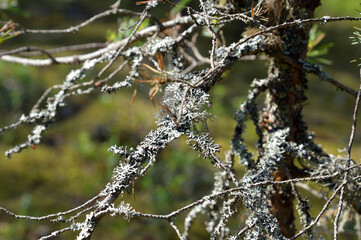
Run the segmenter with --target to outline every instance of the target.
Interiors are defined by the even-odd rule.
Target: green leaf
[[[309,59],[310,62],[318,62],[330,65],[333,63],[329,60],[324,58],[320,58],[320,56],[323,56],[328,54],[329,48],[333,46],[333,43],[330,43],[324,44],[320,46],[319,43],[324,39],[325,35],[323,32],[318,30],[318,25],[314,24],[311,29],[310,32],[308,46],[308,50],[307,54],[306,54]]]

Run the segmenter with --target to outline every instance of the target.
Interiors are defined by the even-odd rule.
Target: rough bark
[[[265,132],[271,132],[280,129],[289,128],[289,134],[287,140],[291,142],[300,143],[307,142],[307,127],[303,120],[302,111],[306,97],[304,92],[307,87],[307,80],[304,72],[291,64],[306,57],[309,33],[311,25],[296,26],[298,25],[279,29],[273,32],[275,39],[278,39],[278,49],[270,54],[268,75],[272,84],[267,93],[265,104],[261,116],[259,124],[260,128]],[[266,1],[268,10],[268,23],[270,26],[280,24],[287,21],[293,21],[297,19],[313,18],[315,8],[320,5],[320,1],[311,1]],[[274,187],[274,193],[271,199],[271,212],[276,217],[279,222],[281,232],[284,236],[289,237],[293,236],[296,231],[294,222],[295,218],[292,210],[294,197],[290,185],[279,185]],[[272,173],[276,181],[287,180],[290,176],[295,177],[305,176],[305,172],[294,165],[294,159],[290,156],[285,154],[278,169]],[[258,154],[262,155],[262,151]]]

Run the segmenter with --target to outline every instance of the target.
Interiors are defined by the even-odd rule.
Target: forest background
[[[119,145],[136,146],[154,126],[154,114],[159,110],[149,99],[147,85],[141,85],[134,103],[130,105],[133,89],[122,90],[119,94],[94,94],[71,98],[67,106],[61,109],[56,126],[50,127],[42,143],[34,149],[30,149],[7,160],[4,155],[0,156],[0,204],[20,214],[37,216],[65,210],[82,203],[91,197],[107,183],[118,160],[112,153],[107,151],[108,147],[115,144]],[[185,141],[181,138],[163,151],[155,167],[135,187],[135,202],[130,195],[124,197],[134,208],[144,212],[164,213],[182,206],[207,194],[213,183],[213,168],[210,162],[198,158],[197,153],[186,150]],[[308,103],[312,103],[305,107],[304,114],[310,129],[317,134],[316,142],[320,144],[330,153],[338,155],[338,149],[347,146],[352,118],[354,98],[342,92],[336,91],[333,86],[309,75]],[[23,112],[28,112],[45,90],[52,85],[62,82],[68,72],[76,67],[71,65],[56,65],[44,68],[28,67],[0,62],[0,127],[4,126],[16,121]],[[109,7],[114,0],[95,1],[77,0],[58,1],[42,0],[18,0],[16,6],[8,7],[0,3],[0,17],[4,20],[9,18],[29,28],[43,29],[56,28],[63,28],[77,24]],[[264,78],[268,72],[263,60],[238,63],[240,67],[234,67],[223,80],[223,84],[216,85],[210,92],[213,104],[210,111],[217,116],[216,121],[210,124],[211,133],[218,144],[222,145],[220,157],[229,149],[229,142],[235,126],[233,115],[246,95],[250,83],[255,77]],[[325,70],[342,83],[355,89],[359,88],[359,69],[356,62],[351,65],[350,61],[361,56],[360,47],[352,46],[350,38],[354,30],[353,26],[360,27],[359,23],[341,22],[322,26],[318,24],[318,29],[327,35],[317,46],[328,45],[328,53],[316,61],[322,61]],[[50,49],[66,45],[92,42],[103,43],[112,39],[120,24],[128,20],[111,16],[82,29],[77,34],[45,36],[33,35],[25,35],[3,42],[0,46],[1,50],[14,48],[29,44]],[[167,223],[150,219],[133,219],[129,224],[125,219],[106,217],[94,234],[94,239],[173,239],[177,237]],[[12,220],[10,216],[0,215],[0,239],[34,239],[53,230],[38,222],[33,222],[26,220]],[[358,0],[341,1],[337,0],[326,0],[316,11],[316,17],[326,16],[358,16],[361,7]],[[0,152],[2,153],[23,140],[29,130],[26,126],[1,136]],[[352,157],[360,162],[361,154],[361,136],[360,131],[356,135]],[[209,236],[201,226],[203,221],[197,221],[196,226],[192,232],[197,239],[205,239]],[[255,147],[256,135],[253,128],[249,128],[245,135],[246,143],[251,149]],[[344,232],[342,239],[357,239],[356,234]],[[134,5],[133,9],[138,11],[142,8],[135,6],[134,1],[128,1],[124,4]],[[62,236],[66,239],[74,239],[73,233],[67,233]],[[316,204],[318,200],[310,195],[311,203]],[[203,36],[204,40],[210,42],[210,38]],[[202,54],[208,55],[205,49]]]

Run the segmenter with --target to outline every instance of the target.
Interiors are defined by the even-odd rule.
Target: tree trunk
[[[304,72],[293,64],[300,59],[304,59],[307,52],[310,25],[294,26],[279,29],[273,32],[274,38],[278,43],[278,49],[274,50],[270,53],[268,76],[271,83],[270,87],[266,94],[265,106],[260,117],[259,126],[264,133],[269,133],[279,129],[289,129],[289,133],[287,137],[288,142],[303,143],[307,142],[307,127],[303,120],[302,111],[306,99],[304,91],[307,87],[307,80]],[[315,8],[320,5],[320,1],[314,0],[305,1],[303,0],[268,0],[266,2],[268,10],[268,25],[271,26],[298,19],[313,18]],[[292,237],[295,233],[295,227],[293,209],[293,194],[290,185],[279,185],[274,187],[275,190],[271,199],[271,212],[277,219],[279,223],[281,232],[285,237]],[[298,168],[294,164],[294,159],[285,153],[277,170],[273,172],[274,179],[278,181],[290,178],[305,176],[305,172]],[[258,154],[262,156],[262,148]]]

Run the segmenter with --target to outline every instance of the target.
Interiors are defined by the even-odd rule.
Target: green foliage
[[[10,20],[1,28],[0,29],[0,44],[1,44],[5,41],[12,38],[17,36],[17,34],[12,34],[12,33],[15,29],[15,24]]]
[[[17,36],[17,34],[12,34],[12,33],[15,29],[15,25],[12,20],[8,21],[8,20],[12,18],[7,15],[13,15],[25,17],[28,17],[28,14],[24,11],[20,10],[18,7],[18,0],[0,0],[0,19],[3,20],[3,19],[7,21],[0,29],[0,44],[1,44],[5,41]]]
[[[329,43],[321,45],[318,44],[325,38],[325,33],[319,30],[318,31],[318,27],[315,23],[310,30],[310,35],[309,39],[307,56],[309,59],[310,63],[319,62],[324,64],[331,65],[333,61],[320,57],[328,54],[329,48],[333,46],[333,43]]]
[[[351,37],[351,38],[353,42],[352,41],[353,46],[355,44],[360,44],[361,42],[361,28],[359,28],[355,27],[356,31],[352,33],[356,36]]]
[[[353,32],[354,36],[350,37],[352,40],[352,45],[361,44],[361,28],[359,28],[355,27],[356,31]],[[358,60],[354,59],[356,60],[352,60],[351,62],[355,62]],[[360,64],[357,65],[360,66],[361,66],[361,62]],[[358,59],[361,60],[361,58]]]

